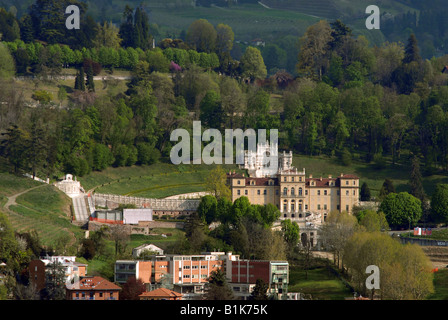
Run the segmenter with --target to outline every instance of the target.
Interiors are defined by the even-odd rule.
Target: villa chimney
[[[328,179],[332,179],[332,175],[327,176],[330,178]]]
[[[312,174],[310,174],[309,177],[311,180],[313,178]]]

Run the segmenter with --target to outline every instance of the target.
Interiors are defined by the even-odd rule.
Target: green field
[[[3,199],[7,199],[5,197],[20,193],[30,188],[35,187],[41,185],[41,183],[25,177],[23,176],[18,176],[7,173],[0,173],[0,200],[3,195]]]
[[[209,172],[214,166],[202,165],[176,165],[165,163],[159,163],[148,166],[138,166],[114,168],[111,167],[101,172],[93,172],[86,176],[78,178],[85,190],[94,190],[98,193],[106,193],[144,197],[161,198],[173,195],[201,191],[205,191],[205,180]],[[233,165],[223,165],[224,170],[238,170],[237,166]]]
[[[334,275],[328,271],[326,267],[322,265],[317,265],[308,270],[308,277],[306,277],[306,272],[302,267],[296,266],[290,266],[289,275],[290,278],[288,288],[288,292],[299,292],[307,296],[310,295],[313,300],[343,300],[347,297],[352,297],[353,295],[349,289],[343,284],[343,282]]]
[[[431,300],[448,300],[448,269],[444,269],[434,273],[434,284],[435,292],[426,299]]]
[[[14,229],[19,232],[30,232],[35,230],[38,234],[42,244],[46,246],[55,245],[56,241],[62,236],[68,233],[73,241],[82,235],[82,231],[77,227],[71,224],[71,200],[63,193],[53,186],[40,183],[30,179],[9,174],[0,173],[0,184],[3,186],[0,189],[0,210],[6,213],[11,224]],[[22,195],[17,196],[14,203],[8,209],[4,208],[7,198],[25,191]],[[37,186],[39,188],[30,189]]]
[[[319,18],[315,17],[295,11],[267,9],[259,5],[246,4],[228,8],[224,8],[212,7],[208,8],[202,7],[185,7],[180,10],[175,10],[168,8],[153,8],[151,13],[150,20],[160,26],[161,31],[165,34],[174,33],[178,36],[181,30],[186,30],[190,24],[194,21],[202,18],[206,19],[215,26],[220,23],[228,24],[235,33],[235,40],[248,41],[256,38],[273,39],[278,36],[287,35],[301,35],[305,32],[307,27],[319,21]]]
[[[341,173],[346,174],[354,174],[360,177],[360,185],[365,182],[367,183],[373,196],[377,196],[385,179],[388,178],[392,180],[397,192],[409,192],[409,185],[408,187],[411,167],[407,164],[396,164],[395,166],[388,164],[381,169],[377,169],[374,164],[366,164],[365,162],[354,160],[350,166],[345,166],[339,163],[337,159],[325,157],[311,157],[294,155],[293,165],[300,170],[305,167],[307,178],[311,173],[314,178],[327,177],[331,175],[334,177],[340,176]],[[444,175],[423,176],[423,186],[427,195],[431,195],[435,189],[437,183],[448,183],[448,176]]]

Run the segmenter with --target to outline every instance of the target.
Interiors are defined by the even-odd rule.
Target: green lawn
[[[414,236],[412,232],[410,234],[408,233],[403,234],[404,237],[408,237],[425,239],[444,240],[448,240],[448,229],[443,229],[439,230],[432,230],[432,234],[431,235],[421,236]]]
[[[296,266],[290,266],[290,279],[288,289],[289,292],[299,292],[306,295],[311,295],[313,300],[344,300],[344,298],[353,296],[352,295],[351,291],[334,275],[327,270],[325,266],[317,266],[309,270],[308,271],[308,276],[306,279],[306,272],[302,267]]]
[[[54,245],[57,239],[65,233],[69,233],[72,237],[74,242],[74,237],[80,237],[82,233],[81,229],[71,224],[70,220],[71,208],[70,210],[71,201],[66,195],[53,186],[49,185],[45,185],[27,178],[17,176],[5,173],[0,173],[0,183],[2,186],[0,196],[0,205],[5,206],[7,199],[6,197],[30,190],[16,198],[16,204],[10,206],[9,210],[4,210],[13,228],[19,232],[30,232],[33,230],[37,231],[42,244],[47,246]],[[28,189],[37,186],[41,187],[31,190]]]
[[[444,269],[442,270],[438,270],[440,271],[434,273],[434,282],[435,292],[426,299],[431,300],[448,300],[448,269]]]
[[[354,160],[350,166],[345,166],[339,163],[336,158],[329,158],[324,156],[318,157],[313,157],[298,155],[294,155],[293,161],[293,165],[300,169],[305,168],[307,177],[311,174],[316,178],[322,177],[324,178],[331,174],[334,177],[340,176],[341,173],[346,174],[354,174],[360,177],[360,186],[365,182],[367,183],[373,196],[377,196],[386,177],[392,180],[397,192],[409,191],[410,189],[408,185],[410,176],[410,166],[406,164],[397,164],[394,166],[389,163],[383,168],[378,169],[372,164],[366,164],[365,162]],[[434,192],[436,184],[441,183],[448,183],[448,176],[444,175],[423,176],[423,184],[426,194],[430,195]]]
[[[43,184],[39,182],[23,176],[17,176],[12,174],[6,173],[0,173],[0,196],[9,196],[17,194],[30,188],[38,186]]]
[[[228,24],[235,33],[235,39],[249,41],[257,37],[267,38],[271,38],[276,35],[284,35],[289,34],[296,35],[303,34],[307,27],[319,21],[319,19],[302,13],[297,11],[268,9],[256,4],[246,4],[228,8],[207,7],[186,7],[179,10],[175,10],[167,8],[153,8],[151,14],[151,18],[153,22],[161,26],[162,31],[167,32],[173,31],[179,34],[180,30],[186,30],[190,24],[194,21],[202,18],[206,19],[215,26],[220,23]],[[169,27],[167,27],[167,21],[169,21]]]
[[[205,180],[209,172],[214,166],[202,165],[176,165],[165,163],[159,163],[148,166],[138,166],[114,168],[109,168],[101,172],[93,172],[86,176],[78,178],[85,190],[95,189],[96,193],[107,193],[142,197],[161,198],[178,194],[203,191],[205,190]],[[233,165],[223,165],[224,170],[238,170],[237,166]]]

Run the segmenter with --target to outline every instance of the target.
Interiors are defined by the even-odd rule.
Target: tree
[[[75,84],[74,89],[76,90],[85,91],[85,77],[84,68],[81,67],[77,72],[77,74],[75,78]]]
[[[268,285],[261,279],[257,279],[256,282],[254,289],[253,289],[249,298],[251,300],[268,300],[267,289],[268,291]]]
[[[91,65],[89,65],[86,71],[86,87],[89,92],[94,92],[95,90],[95,85],[93,75],[94,77],[93,68]]]
[[[368,294],[365,284],[366,278],[366,266],[371,265],[379,266],[381,283],[379,293],[380,298],[384,299],[401,300],[410,300],[423,299],[434,291],[433,284],[433,275],[431,272],[432,267],[430,261],[419,245],[403,245],[386,234],[382,234],[378,232],[356,232],[349,240],[346,244],[344,258],[352,281],[355,285],[356,290],[365,296]]]
[[[120,293],[119,299],[122,300],[139,300],[139,295],[146,291],[146,287],[142,280],[140,278],[136,279],[135,276],[130,276],[126,281],[126,283],[122,285],[122,290]]]
[[[93,41],[93,45],[98,49],[102,47],[106,47],[116,49],[118,50],[120,48],[120,44],[122,40],[119,35],[119,30],[112,22],[104,21],[102,24],[98,23],[98,31],[96,36]]]
[[[345,251],[345,246],[350,237],[354,234],[358,227],[358,223],[356,217],[349,214],[345,211],[341,212],[337,211],[331,211],[328,215],[322,227],[322,231],[323,239],[324,246],[333,251],[335,264],[339,267],[344,266],[343,259]]]
[[[281,226],[284,240],[287,246],[287,252],[289,257],[293,256],[297,247],[299,243],[300,237],[300,232],[299,225],[295,221],[293,222],[292,223],[290,219],[286,219],[281,221]]]
[[[362,215],[362,217],[359,223],[360,225],[365,227],[367,232],[373,232],[378,231],[376,232],[385,231],[389,229],[389,227],[387,221],[383,212],[379,211],[380,212],[376,212],[372,210],[365,210]]]
[[[125,253],[128,243],[130,239],[129,232],[125,225],[115,225],[110,228],[110,232],[109,235],[111,240],[114,241],[115,245],[115,255],[119,257],[121,255]]]
[[[49,265],[46,269],[46,285],[43,291],[42,295],[45,300],[65,300],[66,296],[66,278],[65,269],[60,262],[55,261]]]
[[[18,244],[12,226],[9,221],[6,214],[0,211],[0,238],[2,239],[0,242],[0,261],[6,262],[8,268],[12,271],[16,271],[20,268],[16,263],[15,259],[18,251]]]
[[[225,24],[221,24],[223,23],[217,25],[216,30],[217,35],[216,42],[216,50],[219,56],[221,57],[228,52],[229,54],[233,47],[234,37],[234,33],[231,27]]]
[[[209,225],[214,221],[217,219],[217,207],[218,203],[217,199],[213,196],[209,195],[205,195],[207,196],[202,197],[198,207],[197,212],[200,218],[206,222]]]
[[[82,242],[81,252],[81,256],[85,258],[86,260],[90,260],[94,258],[96,254],[96,251],[94,242],[90,239],[84,239]]]
[[[28,156],[30,136],[29,133],[16,125],[12,125],[6,132],[1,134],[2,136],[6,136],[8,137],[1,140],[0,149],[2,155],[6,156],[8,162],[13,165],[14,171],[16,174],[22,170],[27,169],[28,163]]]
[[[226,198],[230,199],[231,193],[230,189],[227,185],[227,177],[226,173],[221,166],[217,166],[213,169],[212,169],[206,179],[206,185],[207,189],[213,196],[219,200],[221,198]]]
[[[420,162],[417,156],[413,156],[411,165],[410,186],[410,194],[417,198],[423,203],[425,200],[426,196],[422,183],[422,176],[420,170]]]
[[[111,165],[114,161],[114,158],[112,154],[110,149],[106,146],[102,144],[95,144],[93,150],[93,164],[92,169],[95,170],[100,171],[105,169]]]
[[[370,201],[371,199],[371,194],[370,189],[367,184],[368,183],[364,182],[361,187],[360,196],[360,200],[363,201]]]
[[[419,62],[421,61],[420,50],[418,46],[417,38],[416,38],[415,34],[411,34],[408,40],[405,50],[403,61],[403,63],[407,64],[413,62]]]
[[[227,282],[225,273],[220,269],[215,270],[217,271],[212,271],[209,276],[207,286],[206,284],[206,289],[205,300],[233,300],[234,298],[233,292]]]
[[[433,220],[439,222],[448,222],[448,184],[437,184],[434,192],[431,198],[431,215]]]
[[[222,106],[220,94],[212,90],[208,90],[206,94],[202,100],[200,104],[200,120],[206,127],[211,128],[220,129],[225,122],[224,120],[225,116]]]
[[[188,27],[187,32],[187,43],[189,44],[199,52],[211,53],[215,50],[216,46],[217,37],[217,33],[215,29],[212,24],[205,19],[200,19],[195,21]]]
[[[303,37],[300,38],[300,49],[298,58],[297,71],[299,74],[303,74],[314,79],[321,80],[324,72],[324,69],[327,65],[328,61],[327,54],[329,50],[329,43],[333,40],[331,28],[327,21],[322,20],[307,29]]]
[[[12,77],[15,73],[16,72],[15,67],[15,63],[13,58],[8,48],[2,43],[0,43],[0,55],[3,59],[0,59],[0,79],[8,79]]]
[[[267,75],[267,70],[262,56],[260,50],[254,47],[249,46],[241,58],[240,63],[241,72],[243,77],[249,78],[252,83],[256,79],[265,79]]]
[[[417,223],[421,217],[422,213],[421,201],[413,196],[406,192],[402,192],[398,193],[391,193],[386,196],[380,205],[379,210],[385,213],[387,221],[391,227],[400,228],[407,227],[409,224],[411,227]]]
[[[392,180],[386,178],[380,190],[379,196],[380,200],[387,196],[388,194],[396,192]]]

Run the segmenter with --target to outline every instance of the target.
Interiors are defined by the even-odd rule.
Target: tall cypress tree
[[[418,42],[416,37],[415,34],[411,34],[408,40],[408,42],[405,49],[405,55],[403,61],[404,64],[410,63],[414,61],[418,62],[421,61],[420,51],[418,46]]]
[[[411,170],[410,181],[410,189],[411,187],[410,193],[414,196],[419,199],[423,202],[425,200],[426,196],[422,183],[422,176],[420,170],[420,162],[417,156],[414,156],[412,160]]]
[[[371,193],[369,188],[366,182],[364,182],[361,187],[361,190],[360,195],[361,201],[370,201],[371,199]]]
[[[86,82],[86,86],[89,92],[94,92],[95,90],[95,88],[93,76],[93,69],[91,64],[89,64],[86,71],[86,75],[87,77]]]
[[[84,79],[85,81],[85,76],[84,69],[81,67],[78,71],[75,80],[75,90],[85,91],[85,84]]]

